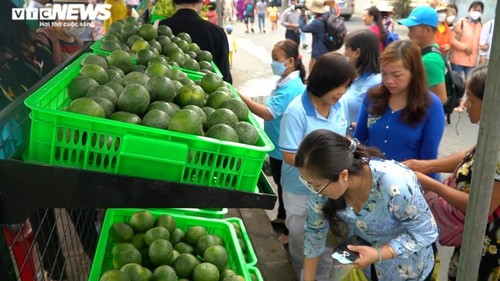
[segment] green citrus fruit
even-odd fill
[[[142,24],[139,29],[138,32],[139,36],[141,36],[144,40],[148,41],[154,39],[156,39],[157,35],[158,35],[156,30],[154,26],[150,24]]]
[[[140,252],[132,245],[132,248],[127,248],[123,250],[117,250],[115,254],[113,255],[112,256],[112,260],[113,268],[116,269],[120,269],[125,265],[131,263],[141,264],[142,260],[142,257]]]
[[[102,66],[95,64],[87,64],[82,66],[79,73],[83,76],[88,76],[92,78],[101,85],[105,84],[108,80],[108,75],[106,71]]]
[[[91,54],[87,56],[82,60],[81,65],[92,64],[96,64],[106,69],[108,66],[107,62],[105,58],[99,55],[93,54]]]
[[[165,265],[167,265],[171,254],[173,250],[173,248],[170,242],[164,239],[158,239],[153,241],[149,248],[149,258],[152,264],[156,266]]]
[[[218,87],[224,86],[224,82],[222,79],[222,77],[216,74],[210,73],[206,73],[201,80],[201,86],[207,93],[211,93],[215,91]]]
[[[169,103],[164,101],[155,101],[149,104],[147,111],[156,110],[160,110],[166,113],[170,116],[172,116],[175,112],[175,111]]]
[[[171,234],[175,231],[176,227],[176,223],[174,218],[171,216],[167,214],[163,214],[156,218],[155,225],[157,227],[162,227],[166,228],[169,232]]]
[[[78,98],[71,102],[66,111],[97,117],[105,117],[105,112],[103,108],[95,101],[94,100],[89,98],[84,97],[82,98]]]
[[[176,89],[174,84],[171,79],[164,76],[152,76],[147,82],[145,86],[150,95],[151,101],[160,101],[169,102],[173,101],[176,94]]]
[[[169,123],[168,130],[184,133],[196,135],[203,135],[203,130],[202,119],[198,115],[198,114],[191,110],[183,109],[178,111],[172,115]]]
[[[68,95],[70,99],[74,100],[78,98],[84,97],[87,92],[91,89],[96,87],[100,84],[92,78],[88,76],[77,76],[68,84],[67,91]]]
[[[224,124],[216,124],[209,128],[205,135],[207,137],[215,138],[216,139],[234,142],[239,142],[239,138],[236,132],[231,126]]]
[[[234,98],[224,102],[222,105],[222,108],[226,108],[229,109],[235,113],[239,121],[243,121],[247,120],[249,112],[248,106],[243,101],[239,99]]]
[[[191,254],[183,253],[178,256],[173,265],[173,267],[178,277],[183,278],[191,279],[194,270],[200,263],[197,258],[193,255]]]
[[[240,142],[245,144],[252,145],[256,145],[258,142],[260,137],[258,132],[256,128],[252,125],[249,123],[245,121],[241,121],[236,123],[235,122],[234,128],[238,136]]]
[[[221,108],[225,101],[232,99],[233,99],[233,97],[224,91],[217,90],[209,94],[206,102],[206,106],[216,109],[217,109]]]
[[[135,232],[139,232],[140,233],[145,232],[154,226],[154,222],[155,220],[153,216],[150,212],[146,211],[138,211],[132,215],[129,221],[129,225],[133,228]]]
[[[150,102],[150,96],[147,90],[144,86],[137,84],[132,84],[125,87],[118,99],[117,106],[120,111],[124,111],[134,113],[138,115],[142,115],[146,110]]]
[[[220,272],[227,268],[228,264],[228,255],[226,249],[222,246],[218,245],[214,245],[206,249],[203,255],[203,260],[210,263],[214,264],[218,268]]]
[[[150,127],[163,129],[167,129],[170,118],[168,114],[163,111],[154,109],[156,110],[150,110],[146,113],[142,119],[142,123],[140,124]]]
[[[142,121],[141,118],[137,115],[133,113],[122,111],[116,111],[118,112],[114,112],[109,118],[113,120],[120,121],[132,124],[141,124]]]
[[[193,226],[186,230],[185,235],[185,242],[195,247],[198,240],[198,239],[207,234],[207,231],[205,227],[201,226]]]
[[[146,231],[145,236],[145,241],[148,246],[152,246],[151,245],[154,241],[159,239],[163,239],[168,241],[170,237],[170,233],[169,232],[166,228],[162,227],[154,227]]]
[[[120,271],[126,274],[131,281],[148,281],[148,275],[144,268],[139,264],[135,263],[129,263],[120,268]]]
[[[210,263],[205,262],[200,264],[194,269],[193,274],[193,280],[196,281],[219,281],[220,275],[218,268],[214,265]]]
[[[129,73],[123,78],[123,85],[126,86],[133,84],[139,84],[143,86],[145,86],[150,77],[145,74],[137,71],[133,71]]]
[[[167,265],[163,265],[158,267],[154,270],[153,275],[154,281],[177,281],[177,277],[174,270],[171,266]]]
[[[213,234],[209,234],[203,236],[199,238],[196,244],[196,252],[199,256],[203,256],[203,254],[207,248],[211,246],[218,245],[222,246],[225,244],[224,243],[221,237],[217,235]]]
[[[109,270],[104,273],[99,280],[100,281],[131,281],[126,274],[118,270]]]
[[[226,108],[219,108],[212,113],[208,119],[208,128],[210,128],[218,124],[225,124],[231,126],[232,128],[237,121],[238,123],[238,118],[234,112]]]
[[[113,239],[115,242],[120,243],[127,242],[131,241],[134,236],[134,233],[132,227],[131,228],[128,224],[122,223],[115,223],[111,226],[110,231],[110,235]]]
[[[130,54],[123,50],[116,50],[112,52],[111,53],[108,58],[108,65],[116,67],[120,69],[125,73],[128,73],[130,69],[132,66],[132,59],[130,55]]]

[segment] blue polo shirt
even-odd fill
[[[350,120],[353,122],[357,121],[358,114],[362,103],[365,96],[368,90],[373,86],[381,84],[382,80],[381,73],[376,73],[366,72],[362,74],[362,75],[355,79],[344,95],[343,94],[342,98],[347,100],[347,104],[349,108]]]
[[[295,98],[289,105],[282,118],[280,129],[279,146],[280,150],[285,152],[296,153],[300,144],[305,136],[317,129],[328,129],[344,136],[350,124],[348,107],[345,99],[341,99],[335,104],[331,106],[329,116],[325,118],[317,112],[308,96],[307,89],[303,94]],[[281,182],[284,190],[294,194],[307,196],[311,192],[299,181],[299,170],[295,167],[283,162]]]
[[[267,107],[274,119],[264,121],[264,130],[274,145],[275,146],[274,150],[269,153],[270,156],[278,160],[282,160],[282,154],[279,148],[279,144],[280,124],[283,115],[290,102],[297,96],[304,92],[305,86],[302,82],[299,71],[294,71],[280,81],[279,81],[275,90],[273,90],[266,103]]]

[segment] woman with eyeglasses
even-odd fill
[[[324,128],[345,135],[351,123],[347,102],[342,96],[355,78],[355,70],[347,58],[337,53],[328,53],[319,57],[307,80],[307,87],[303,94],[296,97],[288,106],[283,116],[280,124],[279,147],[283,155],[281,182],[283,190],[283,201],[286,213],[285,224],[289,231],[288,237],[289,249],[293,268],[297,278],[301,280],[304,255],[304,226],[307,215],[307,203],[310,192],[299,179],[299,172],[295,165],[295,155],[301,142],[306,135],[317,129]],[[329,280],[329,275],[331,264],[331,250],[324,253],[318,271],[318,281]]]
[[[328,228],[340,242],[352,236],[356,235],[369,242],[372,246],[346,246],[350,251],[359,253],[359,257],[353,263],[354,268],[363,269],[363,273],[372,280],[430,280],[434,265],[434,253],[431,245],[438,236],[438,230],[431,211],[424,198],[420,184],[415,174],[405,166],[393,160],[383,160],[377,149],[364,147],[355,140],[350,140],[332,131],[321,129],[308,134],[299,146],[295,159],[295,164],[299,171],[301,179],[314,195],[310,196],[304,238],[304,281],[315,280],[319,257],[325,250],[325,244]]]

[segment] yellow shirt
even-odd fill
[[[127,8],[124,0],[105,0],[103,4],[111,4],[112,6],[110,10],[111,15],[110,18],[104,21],[104,27],[105,31],[108,31],[109,29],[110,24],[121,19],[125,19],[127,15]]]
[[[278,12],[278,9],[275,7],[268,7],[267,12],[270,18],[271,17],[276,17]]]

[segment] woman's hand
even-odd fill
[[[356,252],[359,254],[359,258],[354,261],[353,264],[357,269],[362,269],[372,264],[377,262],[379,258],[379,254],[377,250],[373,247],[367,246],[362,246],[348,245],[347,248],[352,251]]]
[[[487,44],[483,44],[485,45],[481,45],[479,46],[480,50],[485,51],[487,51],[489,49],[489,45]]]
[[[427,175],[417,171],[414,172],[418,179],[421,185],[425,192],[426,192],[430,191],[435,192],[435,190],[433,187],[433,182],[435,182],[435,180]]]
[[[402,162],[402,164],[406,165],[407,167],[416,172],[428,173],[428,166],[426,160],[422,160],[412,159],[411,160],[407,160]]]

